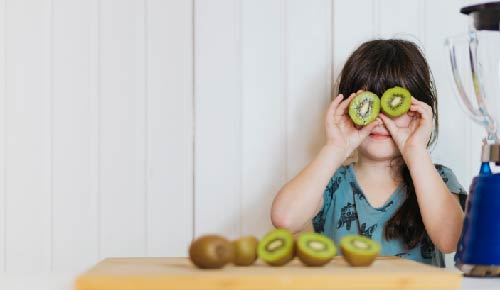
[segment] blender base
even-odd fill
[[[500,277],[500,266],[494,265],[483,265],[461,264],[456,264],[456,267],[463,272],[465,276],[472,277]]]

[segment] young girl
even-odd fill
[[[428,149],[434,142],[437,136],[438,121],[436,93],[429,67],[423,55],[415,44],[402,40],[374,40],[365,43],[352,53],[341,72],[338,88],[339,95],[330,104],[325,120],[326,134],[326,143],[315,158],[295,177],[282,187],[273,201],[271,217],[274,226],[288,229],[295,233],[303,230],[312,220],[315,231],[327,235],[338,244],[340,238],[348,234],[360,234],[378,241],[382,246],[381,255],[392,255],[444,267],[443,253],[454,252],[461,233],[466,193],[451,170],[445,166],[433,164]],[[382,114],[374,121],[364,127],[355,126],[348,115],[348,105],[359,90],[368,90],[380,96],[388,89],[397,85],[407,88],[413,95],[410,111],[399,117],[392,119]],[[358,161],[344,166],[344,161],[357,149]]]

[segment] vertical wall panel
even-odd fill
[[[54,76],[53,107],[54,173],[53,216],[54,240],[53,244],[54,270],[78,270],[83,269],[97,260],[97,199],[91,188],[92,171],[96,170],[89,162],[92,158],[89,143],[91,132],[91,110],[95,109],[90,104],[91,93],[89,84],[94,76],[90,69],[90,51],[95,48],[90,46],[90,38],[94,37],[91,32],[90,16],[96,13],[92,6],[90,1],[74,0],[68,1],[54,0],[54,39],[53,52]]]
[[[0,273],[5,271],[6,251],[5,243],[6,239],[6,193],[5,189],[6,157],[5,153],[6,145],[6,107],[5,64],[5,17],[6,15],[5,10],[6,0],[2,0],[0,3]]]
[[[372,38],[375,34],[375,20],[373,11],[377,11],[374,4],[374,0],[360,0],[356,1],[346,0],[337,0],[333,2],[333,54],[334,70],[333,68],[334,81],[339,75],[343,65],[353,50],[363,42]],[[356,19],[363,19],[363,21],[352,21],[354,15],[356,15]]]
[[[445,39],[450,36],[465,32],[467,25],[466,19],[460,15],[459,10],[462,5],[461,1],[452,0],[443,2],[429,1],[421,2],[425,7],[425,12],[419,21],[424,24],[424,33],[422,41],[425,43],[425,53],[435,79],[436,88],[438,93],[438,110],[440,119],[438,140],[432,154],[434,162],[446,165],[452,169],[464,187],[468,189],[469,180],[467,171],[470,161],[470,154],[464,153],[471,149],[468,143],[469,137],[470,123],[458,104],[455,93],[452,88],[451,77],[451,68],[447,49],[444,44]],[[453,254],[446,255],[446,265],[453,268]],[[457,130],[457,125],[466,127],[468,129],[461,129]],[[440,25],[435,24],[440,21]],[[446,21],[439,20],[446,19]]]
[[[101,2],[100,13],[100,92],[100,187],[100,243],[102,256],[127,256],[144,255],[146,243],[145,222],[145,157],[144,130],[145,126],[144,103],[144,2],[137,0],[121,1],[106,0]]]
[[[331,20],[330,16],[331,10],[330,1],[310,1],[294,0],[287,2],[287,35],[287,56],[286,107],[287,113],[286,117],[287,153],[287,179],[292,178],[312,159],[324,143],[324,114],[330,99],[331,81],[331,57],[330,34]]]
[[[381,1],[375,1],[378,5],[378,13],[376,21],[378,32],[376,36],[384,38],[405,38],[410,40],[419,42],[419,9],[418,1],[416,0],[407,1],[391,0],[385,0]]]
[[[5,176],[6,202],[6,251],[7,271],[21,271],[25,272],[50,270],[51,258],[51,167],[50,160],[51,148],[50,112],[51,102],[50,93],[50,49],[50,1],[8,1],[6,8],[6,19],[5,52],[8,57],[5,64],[6,90],[6,126],[5,163],[8,169]]]
[[[433,154],[435,162],[444,164],[452,168],[464,186],[468,187],[467,165],[469,165],[468,154],[464,154],[470,145],[463,140],[470,140],[463,135],[469,130],[457,130],[457,124],[464,125],[470,123],[465,114],[459,106],[456,95],[452,88],[451,73],[448,51],[444,44],[446,38],[450,36],[465,33],[468,24],[465,16],[461,16],[459,10],[462,5],[462,1],[454,1],[438,2],[426,1],[426,8],[425,19],[421,20],[426,23],[425,32],[425,52],[436,82],[436,86],[438,93],[438,109],[440,121],[440,129],[438,141]],[[440,19],[447,19],[439,25],[434,24]],[[466,158],[457,158],[458,156]]]
[[[240,158],[241,150],[241,103],[240,58],[241,54],[240,39],[240,1],[226,0],[201,0],[195,2],[195,121],[196,125],[195,152],[195,236],[208,232],[216,232],[230,237],[240,234],[240,206],[241,162]]]
[[[272,201],[276,193],[285,181],[285,160],[286,156],[284,131],[286,127],[285,77],[286,73],[285,58],[286,54],[285,39],[285,14],[286,0],[265,1],[243,0],[242,5],[242,132],[242,194],[241,199],[242,209],[241,213],[242,234],[252,234],[261,236],[272,227],[270,220],[270,213]]]
[[[149,167],[147,201],[148,256],[187,256],[187,245],[191,242],[193,231],[193,48],[193,1],[178,0],[174,1],[150,0],[147,4],[147,95],[147,132],[148,154],[147,158]]]

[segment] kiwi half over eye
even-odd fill
[[[359,125],[364,126],[370,123],[376,119],[380,111],[380,101],[379,97],[375,94],[369,91],[363,91],[356,95],[352,100],[349,105],[349,115],[355,124]]]
[[[399,86],[394,87],[389,89],[385,91],[381,98],[381,106],[382,110],[387,116],[392,117],[397,117],[402,115],[406,113],[410,109],[411,103],[411,93],[406,89]]]

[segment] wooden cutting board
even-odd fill
[[[212,270],[203,270],[195,268],[187,258],[110,258],[106,259],[87,272],[78,277],[75,285],[77,290],[143,290],[172,289],[181,290],[194,289],[198,290],[209,289],[243,289],[247,290],[272,289],[457,289],[461,287],[462,274],[457,271],[442,269],[395,257],[379,257],[370,267],[362,268],[353,268],[346,264],[342,257],[338,257],[323,267],[315,268],[303,266],[297,259],[282,267],[273,267],[266,265],[259,261],[250,267],[238,267],[229,265],[222,269]]]

